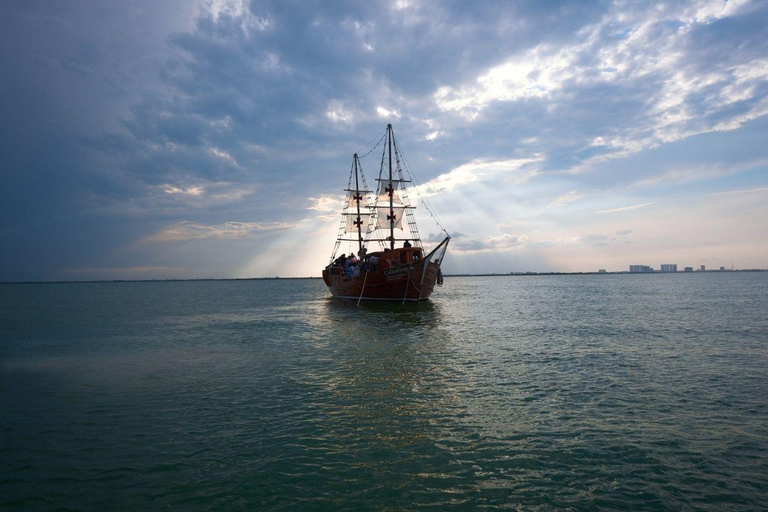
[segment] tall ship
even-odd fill
[[[441,266],[444,260],[450,237],[422,197],[421,203],[429,210],[444,235],[437,238],[437,245],[427,253],[422,243],[413,213],[416,207],[412,205],[408,195],[408,191],[416,191],[413,176],[396,142],[391,124],[388,124],[385,131],[366,156],[382,146],[381,157],[375,189],[370,191],[358,155],[354,154],[348,182],[346,200],[336,241],[329,263],[322,272],[323,278],[332,295],[342,299],[414,302],[428,299],[438,285],[442,284]],[[343,248],[348,251],[339,255]]]

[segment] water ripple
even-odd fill
[[[758,510],[768,504],[768,318],[768,274],[715,274],[711,275],[449,278],[431,302],[409,305],[332,301],[320,281],[280,281],[4,286],[0,306],[0,328],[0,406],[4,412],[0,444],[0,508],[32,510],[242,509],[247,510],[497,510]]]

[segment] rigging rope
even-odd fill
[[[366,268],[363,285],[362,286],[360,296],[358,300],[357,305],[359,306],[362,299],[365,287],[367,281],[368,269]]]
[[[373,204],[370,204],[371,199],[369,195],[366,198],[366,207],[370,210],[376,211],[376,199],[373,199]],[[363,182],[364,186],[364,190],[368,190],[368,184],[363,172],[362,163],[360,163],[359,168],[359,172]],[[371,230],[369,226],[365,239],[365,245],[369,245],[368,244],[372,235],[376,230],[376,229]],[[383,241],[379,241],[379,245],[382,250],[386,249],[385,248]],[[373,193],[377,194],[377,190]],[[360,158],[358,155],[358,162]]]
[[[385,139],[386,129],[378,135],[372,139],[357,152],[359,160],[366,157],[374,151],[382,142]],[[364,154],[359,154],[375,140],[378,138],[378,140],[375,145],[368,151]]]
[[[412,168],[408,162],[406,157],[402,150],[398,147],[398,151],[402,157],[405,169],[415,186],[413,187],[419,199],[431,216],[440,230],[448,236],[450,236],[446,229],[444,227],[442,223],[434,212],[428,200],[419,193],[420,184],[416,178]]]

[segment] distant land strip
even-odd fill
[[[619,271],[593,272],[532,272],[488,273],[466,274],[444,274],[445,277],[514,277],[537,276],[562,276],[585,275],[634,275],[705,274],[740,273],[768,272],[768,269],[744,269],[722,270],[716,269],[714,270],[705,270],[665,272],[659,271],[641,272]],[[131,283],[154,282],[194,282],[217,281],[248,281],[271,280],[318,280],[323,278],[315,276],[300,276],[284,277],[277,276],[273,277],[231,278],[155,279],[141,279],[87,280],[28,281],[2,281],[0,285],[19,284],[71,284],[94,283]]]

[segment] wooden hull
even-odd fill
[[[328,267],[323,272],[323,278],[333,296],[344,299],[365,300],[419,301],[428,299],[432,293],[438,278],[440,265],[428,260],[422,260],[409,265],[403,265],[368,271],[361,270],[358,276],[347,277],[339,267]]]

